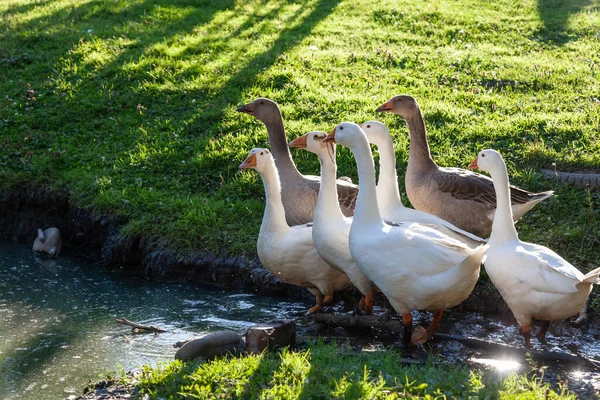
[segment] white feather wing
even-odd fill
[[[583,279],[583,274],[568,262],[553,251],[543,246],[530,243],[521,243],[521,245],[516,247],[516,255],[515,265],[519,280],[527,283],[533,289],[541,292],[560,293],[574,293],[578,291],[577,286]]]

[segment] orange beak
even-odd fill
[[[238,107],[236,111],[244,113],[251,115],[253,115],[255,107],[253,102],[252,102],[245,105]]]
[[[335,127],[323,140],[323,142],[331,142],[336,143],[335,139],[335,135],[336,129]]]
[[[477,157],[468,165],[468,169],[477,169],[479,168],[477,163],[478,159],[478,157]]]
[[[299,148],[303,149],[307,147],[307,135],[303,135],[303,136],[298,137],[288,143],[288,147]]]
[[[241,169],[246,169],[255,168],[256,166],[256,155],[257,154],[253,153],[249,155],[239,167]]]
[[[378,109],[377,107],[376,112],[389,112],[393,111],[393,101],[391,100],[381,105]]]

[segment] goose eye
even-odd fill
[[[262,105],[265,103],[262,101],[259,103]]]
[[[480,155],[483,157],[485,157],[485,154]]]
[[[263,152],[261,150],[260,155],[263,155]]]
[[[345,128],[341,126],[340,125],[339,129],[342,130]]]
[[[371,125],[367,125],[367,128],[371,128]]]

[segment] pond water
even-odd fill
[[[307,304],[244,293],[227,292],[210,287],[180,284],[161,284],[138,278],[130,278],[106,273],[100,265],[95,265],[84,260],[62,257],[55,260],[35,256],[27,246],[0,241],[0,399],[58,399],[80,394],[89,380],[95,380],[108,371],[116,371],[119,367],[127,371],[143,365],[172,360],[176,350],[172,345],[178,341],[219,329],[231,329],[243,333],[252,323],[278,318],[291,318],[302,314],[307,308]],[[149,334],[132,334],[131,328],[114,323],[114,319],[121,317],[147,325],[157,325],[169,332],[156,336]]]
[[[53,259],[36,257],[27,246],[0,241],[0,399],[59,399],[81,394],[89,380],[97,380],[110,371],[134,369],[142,365],[172,360],[176,350],[172,347],[175,342],[220,329],[231,329],[241,333],[256,322],[279,318],[294,318],[303,314],[312,303],[285,301],[280,298],[219,290],[213,287],[194,285],[157,283],[142,279],[107,273],[101,266],[82,259],[64,257]],[[437,332],[484,339],[522,348],[522,338],[514,323],[489,315],[451,311],[446,314]],[[440,360],[498,371],[500,378],[513,371],[528,372],[529,364],[509,359],[491,359],[457,342],[431,342],[419,357],[425,359],[433,354]],[[597,323],[586,330],[575,329],[567,323],[556,323],[549,330],[547,345],[532,341],[535,349],[568,352],[573,345],[580,354],[592,359],[600,360],[600,328]],[[378,350],[399,342],[399,335],[378,336],[373,334],[311,326],[304,321],[299,324],[300,333],[327,337],[341,335],[338,340],[351,341],[364,350]],[[568,388],[586,397],[600,391],[600,373],[580,372],[572,367],[564,368],[550,367],[545,376],[555,383],[568,379]],[[169,331],[160,335],[132,333],[129,327],[116,324],[114,320],[121,317],[147,325],[156,325]],[[428,324],[431,314],[414,312],[417,323],[422,317]]]

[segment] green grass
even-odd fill
[[[327,399],[334,398],[338,399],[459,398],[543,399],[554,398],[575,399],[574,395],[559,388],[557,393],[538,377],[514,373],[501,378],[488,372],[447,365],[437,365],[430,361],[422,365],[403,364],[399,353],[387,351],[353,353],[343,346],[313,343],[308,350],[294,352],[285,350],[281,352],[237,358],[224,358],[202,364],[175,362],[157,367],[146,367],[137,387],[152,398],[174,399],[183,398],[222,399]]]
[[[405,170],[408,141],[404,122],[396,116],[375,114],[374,109],[397,93],[413,94],[422,105],[434,158],[440,165],[465,167],[482,147],[495,147],[506,157],[513,183],[531,190],[555,189],[558,196],[536,207],[517,227],[524,239],[548,245],[586,271],[600,264],[600,193],[577,190],[541,179],[535,169],[554,162],[560,170],[600,169],[600,37],[600,5],[597,0],[482,1],[470,0],[337,1],[333,0],[284,1],[182,0],[75,0],[37,1],[11,0],[0,2],[0,190],[6,192],[18,186],[45,185],[53,190],[67,190],[77,205],[124,217],[126,234],[143,234],[156,243],[180,250],[204,249],[253,254],[263,209],[263,189],[256,174],[238,172],[238,166],[251,147],[268,146],[264,125],[250,117],[235,112],[236,107],[263,95],[280,103],[290,138],[315,129],[330,131],[337,122],[381,118],[394,132],[400,173]],[[318,161],[304,151],[292,152],[302,172],[318,173]],[[348,150],[342,149],[339,157],[340,173],[356,178],[356,168]]]

